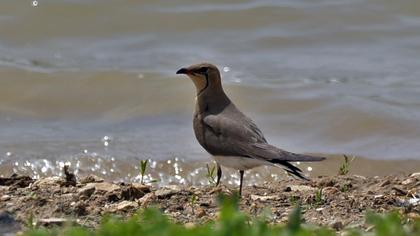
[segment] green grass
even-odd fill
[[[207,169],[207,173],[206,176],[211,186],[212,185],[216,185],[216,167],[214,164],[211,168],[208,164],[206,164]]]
[[[346,175],[348,174],[350,170],[350,166],[351,162],[356,158],[354,157],[350,160],[348,156],[346,155],[344,155],[344,162],[340,165],[338,173],[340,175]]]
[[[220,196],[221,212],[217,221],[203,224],[192,227],[186,227],[180,224],[176,224],[172,222],[156,208],[149,208],[141,210],[138,213],[127,220],[123,220],[115,217],[105,217],[100,226],[96,229],[92,229],[81,227],[69,226],[61,228],[55,228],[49,229],[41,228],[29,229],[23,235],[43,236],[48,235],[81,236],[91,236],[96,235],[106,236],[117,235],[126,236],[130,235],[157,236],[161,235],[170,236],[261,236],[281,235],[288,236],[294,235],[301,236],[332,236],[336,235],[335,231],[322,227],[307,225],[302,222],[300,208],[296,207],[294,211],[290,214],[288,223],[271,225],[265,217],[260,217],[253,219],[238,210],[238,197],[234,197]],[[349,230],[346,235],[364,236],[403,236],[420,235],[420,222],[415,222],[407,223],[407,220],[402,220],[397,213],[390,213],[386,215],[368,214],[367,218],[367,222],[374,225],[372,232],[368,232],[356,230]]]
[[[143,184],[144,184],[144,178],[146,171],[148,163],[148,160],[141,160],[140,163],[140,174],[141,178],[140,183]]]

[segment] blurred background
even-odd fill
[[[60,173],[63,165],[68,162],[79,173],[93,173],[113,179],[132,180],[137,178],[139,160],[150,159],[157,178],[167,178],[169,182],[195,181],[195,176],[205,171],[202,162],[211,162],[209,156],[196,142],[192,129],[192,115],[195,93],[192,83],[186,78],[174,74],[181,67],[205,61],[217,64],[222,72],[225,89],[235,103],[258,124],[270,143],[291,151],[329,155],[347,154],[357,156],[353,172],[370,175],[419,170],[420,162],[420,1],[356,0],[277,0],[220,1],[174,0],[170,1],[146,0],[1,0],[0,5],[0,174],[25,173],[36,177]],[[333,174],[341,158],[337,157],[320,165],[303,167],[321,174]],[[187,181],[179,172],[188,173]]]

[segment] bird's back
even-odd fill
[[[250,143],[267,143],[262,133],[253,121],[245,115],[226,97],[226,101],[222,105],[213,103],[205,99],[197,99],[196,108],[194,114],[193,125],[195,134],[198,141],[211,155],[226,155],[247,156],[245,152],[238,150],[241,145],[246,145]]]

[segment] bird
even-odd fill
[[[240,175],[239,196],[242,195],[243,178],[245,171],[259,166],[266,165],[282,166],[287,172],[304,180],[309,180],[302,174],[302,170],[290,163],[291,162],[321,161],[325,159],[324,157],[313,156],[293,153],[281,149],[268,143],[262,132],[253,121],[240,111],[227,95],[222,86],[221,75],[218,69],[215,65],[208,63],[200,63],[179,69],[175,74],[183,74],[189,77],[195,85],[196,91],[196,102],[193,117],[193,129],[197,140],[202,147],[212,156],[216,163],[217,169],[217,175],[216,186],[220,185],[220,180],[222,176],[222,171],[221,166],[233,169],[238,170]]]

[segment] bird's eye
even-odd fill
[[[198,69],[197,72],[201,74],[206,74],[208,72],[208,68],[206,67],[202,67]]]

